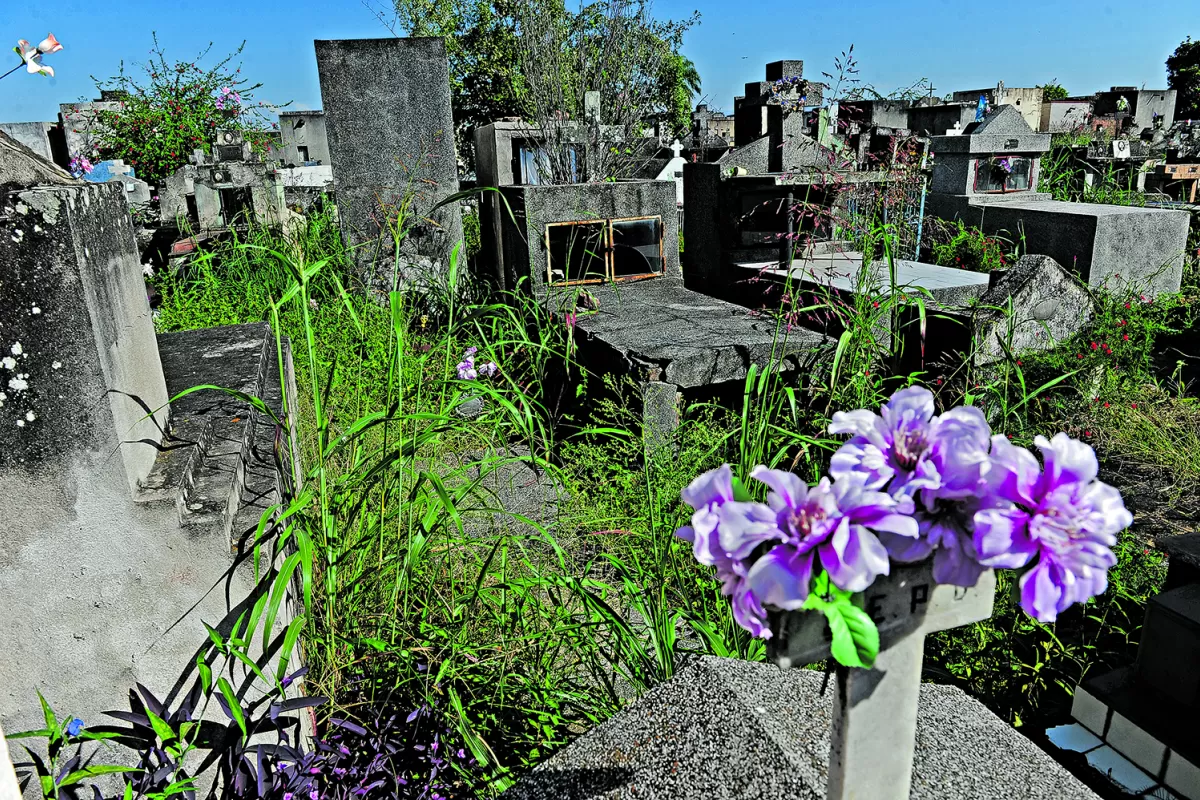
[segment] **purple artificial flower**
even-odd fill
[[[991,465],[987,475],[988,495],[974,518],[974,544],[984,565],[1002,568],[1021,568],[1037,557],[1037,564],[1020,578],[1020,604],[1029,615],[1042,622],[1053,622],[1071,603],[1081,603],[1103,592],[1107,586],[1107,569],[1117,562],[1112,550],[1117,534],[1133,522],[1117,489],[1097,480],[1098,464],[1093,448],[1060,432],[1049,441],[1039,435],[1034,441],[1043,454],[1044,469],[1028,450],[1014,446],[1003,436],[992,437]]]
[[[479,375],[490,378],[497,374],[498,370],[498,366],[493,362],[488,362],[478,367],[478,371]]]
[[[462,380],[474,380],[479,376],[474,364],[473,358],[467,357],[456,366],[458,377]]]
[[[883,492],[865,489],[866,476],[856,472],[832,483],[826,477],[811,489],[795,474],[759,466],[750,474],[773,489],[768,498],[769,514],[774,523],[774,531],[758,532],[756,526],[763,513],[761,504],[742,504],[758,506],[747,525],[722,524],[721,543],[731,549],[740,536],[753,543],[752,547],[763,541],[777,538],[781,542],[754,563],[746,577],[753,592],[761,602],[786,610],[799,609],[808,597],[816,556],[834,584],[847,591],[864,591],[878,575],[889,574],[888,553],[873,531],[887,532],[896,536],[914,538],[919,533],[916,521],[911,516],[914,501],[908,497],[895,498]]]
[[[478,351],[477,347],[471,346],[465,349],[464,356],[466,358],[472,358]]]
[[[867,489],[885,489],[896,497],[907,496],[920,500],[915,515],[921,534],[915,539],[880,530],[879,537],[892,559],[909,564],[933,556],[933,572],[936,582],[973,587],[985,567],[980,564],[974,547],[972,522],[988,466],[990,428],[982,413],[973,406],[958,407],[934,418],[933,394],[922,387],[910,387],[896,392],[878,415],[866,410],[835,414],[829,432],[855,434],[832,458],[830,472],[837,478],[855,474],[863,475]]]
[[[933,554],[933,577],[937,582],[967,587],[974,586],[985,568],[978,559],[973,540],[973,515],[980,506],[979,497],[986,492],[984,477],[989,467],[990,428],[980,410],[969,405],[949,410],[931,421],[928,433],[928,447],[921,457],[926,484],[918,494],[919,503],[915,516],[920,528],[920,536],[914,541],[881,532],[880,537],[892,558],[907,563],[919,561]]]
[[[835,412],[828,431],[834,434],[849,433],[854,435],[832,456],[830,473],[835,480],[854,472],[866,475],[865,489],[881,489],[886,487],[892,495],[911,495],[920,489],[937,485],[937,475],[933,474],[928,460],[923,458],[930,445],[934,403],[932,393],[923,387],[913,386],[896,392],[880,410],[880,415],[864,409],[847,412]]]
[[[756,637],[769,638],[771,634],[766,622],[766,612],[761,603],[752,593],[746,580],[748,567],[741,559],[747,557],[754,548],[745,549],[736,554],[726,551],[721,544],[720,527],[724,525],[741,523],[745,540],[765,531],[769,533],[773,526],[769,510],[759,504],[734,501],[731,467],[726,464],[698,476],[681,492],[683,501],[694,509],[691,526],[678,528],[676,535],[692,544],[695,557],[702,564],[716,567],[718,577],[723,583],[722,594],[731,598],[734,620]],[[750,530],[749,518],[754,512],[748,506],[758,506],[767,513],[759,522],[758,531]]]

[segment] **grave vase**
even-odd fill
[[[879,627],[880,651],[871,669],[837,667],[830,736],[827,800],[908,800],[911,785],[924,635],[964,625],[991,617],[996,580],[992,570],[985,570],[974,587],[967,588],[935,583],[930,560],[914,564],[892,564],[890,575],[880,577],[862,594],[863,607]],[[772,638],[768,642],[768,658],[784,668],[799,667],[830,658],[830,631],[824,615],[816,611],[793,611],[771,615]]]

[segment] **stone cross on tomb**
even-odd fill
[[[683,147],[677,139],[672,142],[671,149],[673,154],[673,158],[680,158]]]
[[[911,787],[924,638],[926,634],[961,626],[991,617],[996,583],[993,571],[985,570],[974,587],[964,588],[934,582],[931,564],[893,565],[891,575],[879,577],[864,594],[865,609],[879,627],[880,649],[872,669],[837,667],[828,769],[827,800],[908,800]],[[799,667],[830,658],[830,631],[822,613],[810,611],[786,612],[774,628],[777,635],[769,641],[769,658],[782,667]]]

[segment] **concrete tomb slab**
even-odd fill
[[[824,335],[795,327],[785,338],[772,320],[752,315],[749,309],[688,290],[678,280],[656,279],[629,284],[588,287],[589,291],[599,302],[599,312],[579,316],[575,327],[586,345],[600,348],[624,366],[624,371],[649,380],[659,380],[687,389],[743,380],[751,363],[763,367],[781,359],[803,361],[829,342]],[[552,310],[571,306],[574,293],[569,287],[552,294],[548,301]]]
[[[996,282],[979,301],[975,314],[976,364],[983,364],[1005,359],[1005,347],[1013,354],[1050,349],[1077,332],[1090,320],[1094,310],[1094,304],[1089,293],[1074,276],[1047,255],[1025,255]]]
[[[527,777],[503,795],[506,800],[656,798],[720,797],[821,800],[825,797],[834,681],[817,671],[780,669],[768,664],[704,657],[536,767]],[[1035,800],[1095,800],[1096,795],[1029,740],[955,687],[921,684],[911,800],[994,800],[1001,797]]]

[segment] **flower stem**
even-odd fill
[[[24,64],[20,64],[7,72],[0,76],[0,80],[6,77],[19,69]]]

